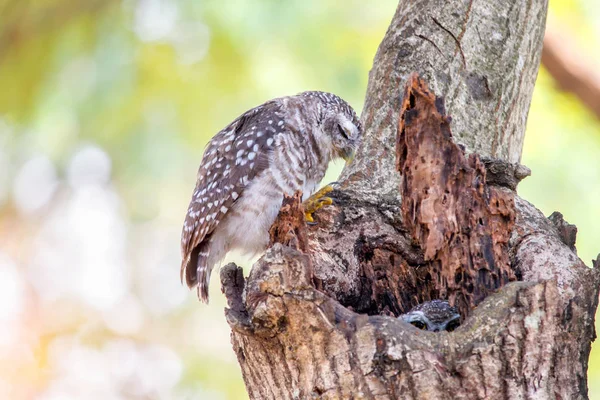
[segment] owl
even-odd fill
[[[407,313],[400,316],[399,318],[408,323],[420,329],[436,332],[443,331],[452,331],[460,325],[460,315],[457,309],[444,300],[433,300],[422,303],[416,306]]]
[[[183,226],[181,241],[182,262],[181,275],[190,289],[196,286],[200,300],[208,304],[208,291],[211,272],[232,249],[240,250],[252,256],[265,250],[269,240],[268,232],[280,209],[284,194],[291,195],[301,189],[304,201],[314,193],[323,177],[330,161],[337,158],[351,159],[360,141],[361,125],[355,112],[349,104],[334,94],[316,91],[309,91],[297,95],[274,99],[244,113],[213,137],[207,145],[198,171],[196,184]]]

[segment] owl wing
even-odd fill
[[[246,112],[213,137],[208,144],[199,168],[196,184],[184,223],[181,241],[182,258],[181,271],[181,280],[185,273],[187,285],[191,288],[197,283],[196,268],[197,253],[203,242],[207,241],[212,233],[244,191],[246,186],[269,165],[269,157],[274,141],[274,136],[283,131],[285,126],[281,103],[275,99]]]

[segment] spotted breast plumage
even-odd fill
[[[271,100],[243,114],[214,136],[207,145],[198,173],[196,184],[184,223],[181,242],[182,255],[181,276],[190,288],[198,285],[198,297],[208,303],[208,290],[211,271],[230,250],[237,249],[253,254],[261,253],[268,244],[268,231],[277,216],[284,194],[290,195],[300,189],[305,199],[315,192],[331,160],[339,157],[349,160],[360,142],[361,127],[358,117],[350,105],[337,96],[326,92],[313,91]]]

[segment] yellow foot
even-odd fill
[[[333,204],[333,200],[329,197],[326,197],[326,193],[327,194],[335,189],[331,185],[326,185],[314,194],[303,203],[304,208],[305,212],[305,221],[309,223],[314,223],[314,220],[312,214],[319,209],[325,206]]]

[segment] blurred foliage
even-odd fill
[[[0,304],[0,371],[0,398],[21,399],[95,398],[240,399],[246,395],[222,313],[224,303],[215,279],[211,307],[202,307],[178,282],[180,228],[204,145],[211,136],[240,113],[270,98],[312,89],[336,92],[360,110],[373,57],[396,7],[396,0],[380,0],[368,5],[357,0],[232,1],[200,0],[0,0]],[[548,215],[556,209],[579,228],[578,251],[587,264],[599,249],[600,209],[596,204],[600,194],[600,124],[571,96],[557,91],[551,79],[542,70],[534,95],[522,160],[534,173],[520,185],[519,192]],[[598,48],[600,7],[592,0],[553,0],[550,15],[571,26],[573,37],[588,49]],[[600,349],[594,349],[590,366],[590,396],[600,399]],[[330,178],[341,168],[337,165]]]

